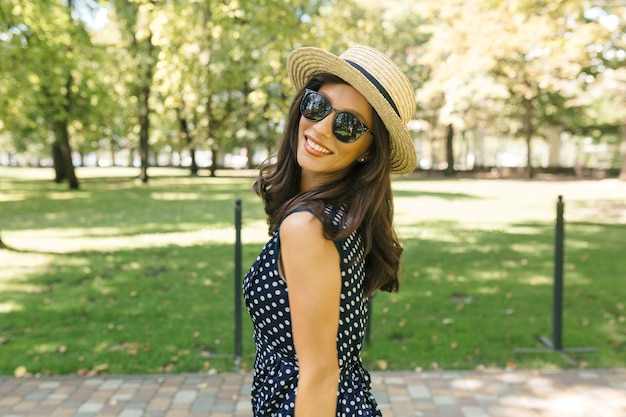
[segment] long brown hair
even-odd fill
[[[307,192],[300,193],[301,170],[296,158],[300,116],[299,105],[304,93],[302,88],[296,95],[291,105],[277,156],[262,165],[253,190],[263,198],[268,219],[270,233],[276,232],[283,218],[294,208],[306,205],[322,220],[326,237],[330,239],[340,239],[348,236],[359,228],[364,240],[366,272],[364,286],[364,295],[369,296],[378,289],[390,292],[398,291],[399,286],[398,274],[402,250],[393,226],[393,206],[389,160],[390,149],[388,132],[379,116],[373,111],[373,123],[371,127],[374,139],[368,152],[369,158],[365,163],[354,163],[338,174],[336,179]],[[318,74],[304,87],[318,91],[322,85],[330,83],[348,84],[343,80],[330,74]],[[329,205],[345,209],[342,227],[334,227],[324,210]]]

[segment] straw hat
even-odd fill
[[[406,127],[416,108],[415,92],[410,82],[398,66],[380,51],[367,46],[356,46],[349,49],[339,56],[334,55],[318,48],[310,47],[299,48],[290,53],[287,64],[288,75],[295,88],[299,90],[305,86],[313,75],[321,73],[328,73],[339,77],[348,83],[362,94],[374,108],[383,121],[390,135],[391,144],[390,157],[391,172],[397,174],[407,174],[413,171],[416,165],[416,151],[411,137]]]

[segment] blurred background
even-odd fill
[[[219,168],[252,168],[273,152],[282,127],[282,119],[293,92],[286,77],[285,65],[288,52],[300,46],[318,46],[338,54],[353,44],[369,44],[387,53],[407,72],[416,90],[418,105],[410,127],[419,156],[418,170],[452,174],[461,171],[530,176],[543,172],[599,177],[626,176],[626,4],[623,0],[565,1],[497,0],[383,1],[265,0],[30,0],[1,0],[0,13],[0,165],[54,167],[58,183],[67,180],[71,189],[80,186],[73,167],[86,166],[127,166],[139,168],[141,180],[148,181],[148,166],[186,166],[193,176],[206,169],[212,177]]]

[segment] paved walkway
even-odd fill
[[[422,372],[372,372],[373,389],[385,417],[594,417],[626,417],[626,369],[612,370]],[[50,377],[17,379],[0,376],[0,417],[27,417],[31,416],[64,417],[250,417],[250,375],[226,374],[213,375],[185,374],[180,375],[105,376],[89,377]]]

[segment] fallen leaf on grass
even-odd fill
[[[109,366],[108,364],[101,364],[96,366],[92,369],[82,368],[77,370],[76,373],[79,376],[95,376],[102,373],[107,370],[108,370]]]
[[[102,364],[95,366],[88,374],[88,376],[93,376],[108,370],[109,366],[108,364]]]
[[[383,359],[379,360],[378,359],[377,364],[378,368],[383,371],[387,369],[388,368],[388,364],[386,360],[381,360]]]
[[[17,378],[21,378],[27,376],[28,374],[27,368],[24,366],[18,366],[14,371],[14,376]]]
[[[9,338],[4,336],[0,336],[0,345],[5,344],[9,341]]]
[[[174,369],[174,365],[172,364],[168,364],[162,367],[159,367],[159,371],[163,373],[169,373]]]
[[[63,345],[61,345],[58,349],[58,353],[63,354],[67,352],[67,346]]]
[[[108,351],[113,352],[121,352],[125,351],[131,355],[135,355],[141,346],[140,344],[135,342],[131,343],[123,342],[125,343],[113,345],[109,347],[108,346]],[[100,347],[105,348],[106,348],[106,345]]]

